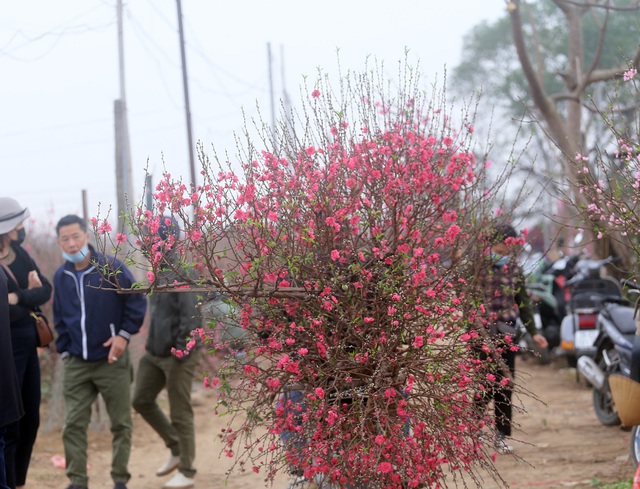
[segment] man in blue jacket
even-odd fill
[[[111,475],[115,489],[125,489],[130,476],[128,465],[131,447],[132,428],[130,394],[133,370],[127,346],[130,339],[141,327],[146,311],[146,298],[141,294],[119,294],[114,291],[116,282],[120,288],[130,288],[134,280],[128,269],[119,261],[98,252],[90,245],[86,224],[83,219],[74,214],[61,218],[56,227],[58,242],[66,262],[54,273],[54,322],[58,335],[56,346],[64,363],[63,393],[65,406],[65,422],[63,433],[67,475],[71,483],[67,489],[86,489],[88,485],[87,466],[87,430],[91,414],[91,406],[99,392],[103,397],[111,423],[113,456]]]

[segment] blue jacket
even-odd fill
[[[102,345],[113,335],[119,335],[128,340],[140,330],[146,311],[146,300],[144,294],[118,294],[111,282],[117,281],[121,288],[130,288],[134,281],[130,272],[120,261],[97,252],[91,245],[91,264],[84,270],[76,272],[74,264],[66,261],[54,274],[54,293],[53,308],[55,328],[58,334],[56,342],[57,350],[63,358],[70,355],[89,361],[105,360],[110,349]],[[106,270],[107,266],[114,270],[107,279],[100,274]]]

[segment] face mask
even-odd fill
[[[494,265],[500,267],[507,265],[509,262],[509,256],[497,254],[498,253],[491,252],[490,254],[490,258]]]
[[[78,263],[82,262],[89,253],[87,244],[85,244],[80,251],[73,254],[69,254],[65,252],[61,252],[64,259],[72,263]]]
[[[25,228],[20,228],[22,229],[17,230],[17,239],[13,241],[19,245],[20,245],[23,243],[26,237],[26,232]]]

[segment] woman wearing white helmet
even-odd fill
[[[11,423],[6,427],[4,452],[6,467],[7,482],[10,488],[20,488],[25,485],[30,460],[39,425],[39,415],[41,394],[39,361],[37,351],[37,334],[34,321],[31,313],[49,300],[52,292],[51,284],[40,272],[38,266],[21,244],[25,237],[24,222],[30,214],[27,208],[23,208],[15,199],[5,197],[0,199],[0,263],[7,277],[12,347],[15,365],[19,380],[21,396],[25,414],[19,421]]]

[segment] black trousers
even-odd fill
[[[12,325],[11,331],[14,357],[25,414],[20,420],[7,426],[4,438],[5,444],[4,453],[7,484],[10,488],[25,485],[29,465],[40,422],[41,381],[39,361],[36,348],[37,342],[35,327],[31,322],[31,318],[27,318],[28,322],[21,325]]]
[[[495,427],[497,432],[505,436],[511,436],[512,432],[512,421],[513,413],[512,400],[515,377],[515,370],[516,352],[511,350],[506,345],[501,353],[502,364],[496,359],[491,360],[495,365],[494,369],[490,368],[486,371],[494,374],[495,380],[485,385],[485,390],[484,394],[477,402],[479,410],[484,410],[492,399],[494,402],[494,409]],[[479,356],[483,361],[488,362],[491,355],[481,351]],[[501,384],[502,379],[509,377],[510,381],[504,385]]]

